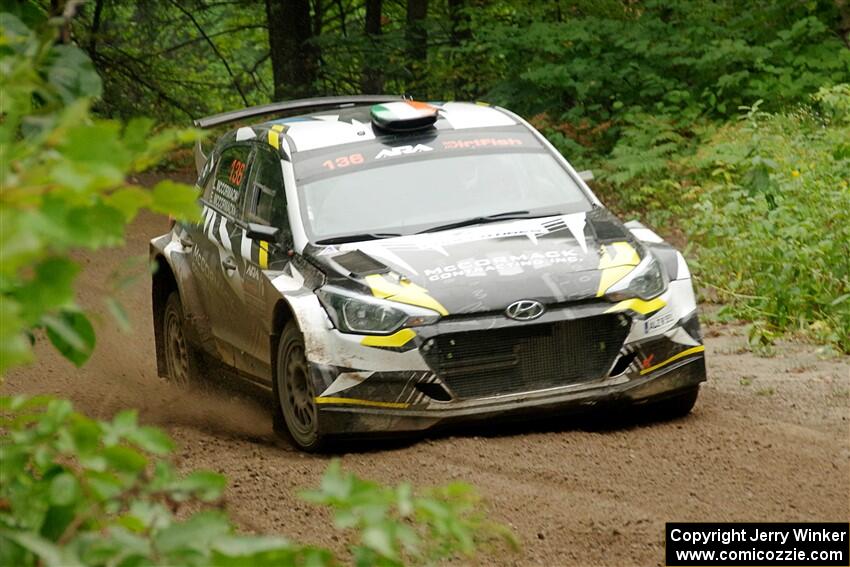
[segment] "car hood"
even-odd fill
[[[592,211],[540,218],[505,221],[431,233],[321,247],[309,246],[305,253],[327,273],[329,284],[352,288],[380,297],[437,310],[444,315],[504,310],[512,302],[523,299],[532,299],[548,304],[596,298],[600,291],[630,271],[647,252],[620,221],[605,209],[597,208]]]

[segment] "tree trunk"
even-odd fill
[[[316,48],[310,42],[312,35],[309,0],[266,0],[269,44],[273,75],[275,100],[282,100],[308,97],[312,95],[317,68],[317,55]]]
[[[456,47],[460,46],[463,42],[471,39],[471,27],[469,15],[465,10],[466,4],[466,0],[449,0],[448,2],[450,21],[450,41],[452,46]]]
[[[56,42],[62,44],[71,44],[71,30],[70,23],[75,15],[78,8],[78,3],[67,4],[67,0],[50,0],[50,4],[48,10],[48,16],[50,19],[62,17],[62,22],[58,29],[59,29],[58,37]]]
[[[407,0],[407,16],[405,37],[407,46],[407,55],[411,78],[407,86],[407,94],[424,98],[428,95],[425,83],[427,68],[427,29],[425,23],[428,7],[428,0]]]
[[[104,5],[104,0],[96,0],[90,32],[88,50],[92,58],[96,54],[97,48],[98,36],[100,32],[101,18]]]
[[[455,63],[462,57],[456,50],[471,39],[471,24],[469,14],[466,10],[466,0],[449,0],[448,3],[450,22],[450,43],[454,52],[452,56]],[[466,97],[465,89],[467,82],[463,74],[455,72],[455,77],[452,81],[452,88],[454,97],[457,101]]]
[[[839,14],[838,32],[844,41],[846,46],[850,49],[850,0],[835,0],[835,4],[838,10]]]
[[[366,94],[378,94],[382,93],[384,86],[383,74],[380,69],[380,55],[378,47],[378,40],[382,34],[382,0],[366,0],[365,29],[369,47],[363,58],[363,67],[361,83],[362,92]]]

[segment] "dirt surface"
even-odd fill
[[[609,419],[565,419],[544,424],[461,429],[423,440],[377,445],[340,455],[345,468],[383,483],[411,482],[424,487],[451,479],[472,482],[487,500],[491,517],[512,527],[523,544],[518,554],[480,559],[485,564],[526,565],[662,565],[665,521],[846,521],[850,515],[850,357],[821,359],[815,346],[780,344],[773,358],[760,358],[746,352],[743,327],[709,327],[707,343],[709,378],[693,414],[684,419],[660,424],[618,419],[614,425],[599,425]],[[330,457],[303,455],[273,435],[270,415],[262,401],[227,389],[216,393],[183,392],[156,377],[148,279],[142,270],[148,239],[167,230],[166,219],[144,214],[130,227],[127,248],[83,256],[81,303],[102,313],[110,274],[134,262],[140,277],[119,295],[135,330],[124,334],[107,314],[97,322],[99,343],[91,361],[79,371],[40,341],[37,364],[8,376],[3,392],[48,393],[68,397],[83,411],[104,418],[125,407],[139,407],[142,421],[166,427],[178,441],[177,459],[182,468],[208,468],[228,475],[227,508],[244,530],[281,533],[300,541],[340,547],[326,512],[297,499],[298,490],[315,486]]]

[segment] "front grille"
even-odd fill
[[[603,377],[611,367],[629,331],[629,320],[620,315],[605,315],[569,321],[439,335],[423,347],[423,353],[428,363],[458,398],[466,399],[537,390],[594,380]]]

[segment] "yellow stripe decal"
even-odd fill
[[[604,269],[618,266],[629,265],[635,266],[641,261],[637,252],[628,242],[615,242],[611,244],[603,246],[599,264],[599,269]],[[613,255],[610,253],[613,249]]]
[[[612,313],[624,311],[630,309],[638,313],[645,315],[657,311],[665,306],[666,302],[659,297],[648,301],[643,300],[638,298],[634,298],[621,301],[604,312],[607,313]]]
[[[330,404],[353,405],[398,409],[405,409],[411,404],[398,402],[384,402],[351,398],[329,397],[316,397],[314,401],[318,404]]]
[[[618,281],[630,273],[635,267],[627,265],[613,267],[602,270],[597,294],[597,298],[603,296],[610,287]]]
[[[378,336],[374,335],[366,336],[361,340],[361,344],[365,346],[384,347],[402,347],[415,337],[416,333],[412,329],[404,328],[391,335],[385,336]]]
[[[631,272],[635,266],[639,264],[640,258],[636,250],[627,242],[615,242],[609,245],[603,245],[601,248],[601,254],[598,267],[601,271],[600,281],[597,292],[597,297],[603,296],[611,286]]]
[[[271,127],[268,133],[268,140],[269,144],[278,149],[280,148],[279,138],[280,134],[284,129],[284,125],[277,124]]]
[[[264,269],[268,268],[268,242],[260,241],[259,244],[258,259],[258,263],[260,268]]]
[[[704,351],[705,347],[701,345],[699,346],[693,347],[677,354],[660,363],[641,370],[639,375],[644,375],[664,366],[684,357]]]
[[[387,299],[398,302],[426,308],[436,311],[442,315],[448,315],[446,308],[435,299],[428,294],[427,290],[418,285],[406,280],[401,280],[397,283],[391,281],[381,274],[373,274],[365,277],[366,282],[370,287],[374,296]]]

